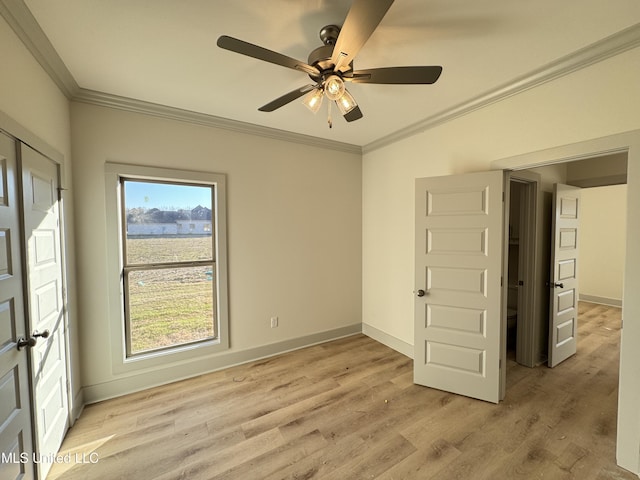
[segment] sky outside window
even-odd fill
[[[149,182],[129,181],[125,181],[125,188],[126,208],[145,208],[150,209],[155,208],[163,210],[169,210],[192,209],[199,205],[211,209],[211,188],[188,185],[181,185]]]

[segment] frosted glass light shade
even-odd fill
[[[310,110],[314,113],[317,113],[321,106],[323,99],[323,93],[322,89],[318,88],[306,94],[303,98],[303,104]]]
[[[337,75],[331,75],[325,80],[324,85],[324,91],[326,96],[331,100],[338,100],[342,96],[345,91],[344,81]]]
[[[342,115],[344,115],[348,113],[355,108],[357,104],[355,100],[351,94],[345,89],[344,92],[340,98],[335,101]]]

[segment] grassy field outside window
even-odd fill
[[[206,266],[175,268],[165,268],[157,270],[139,270],[130,272],[128,280],[129,304],[129,323],[131,330],[131,354],[215,338],[213,290],[215,283],[213,277],[213,265]],[[129,256],[135,256],[137,251],[151,250],[169,258],[174,250],[193,251],[195,257],[211,243],[211,237],[205,238],[144,238],[128,240]]]

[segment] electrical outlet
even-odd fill
[[[271,317],[270,322],[271,320],[271,328],[275,328],[278,327],[278,317]]]

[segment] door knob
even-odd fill
[[[426,294],[425,290],[421,289],[420,288],[417,292],[417,296],[420,297],[422,297],[426,295]]]
[[[50,333],[48,329],[45,329],[42,333],[35,331],[32,335],[33,338],[41,337],[46,339],[47,338],[49,337]]]
[[[564,288],[564,284],[560,282],[555,282],[553,286],[556,288]]]
[[[20,350],[24,347],[31,347],[35,346],[37,342],[37,338],[32,337],[28,338],[20,337],[17,342],[17,349]]]

